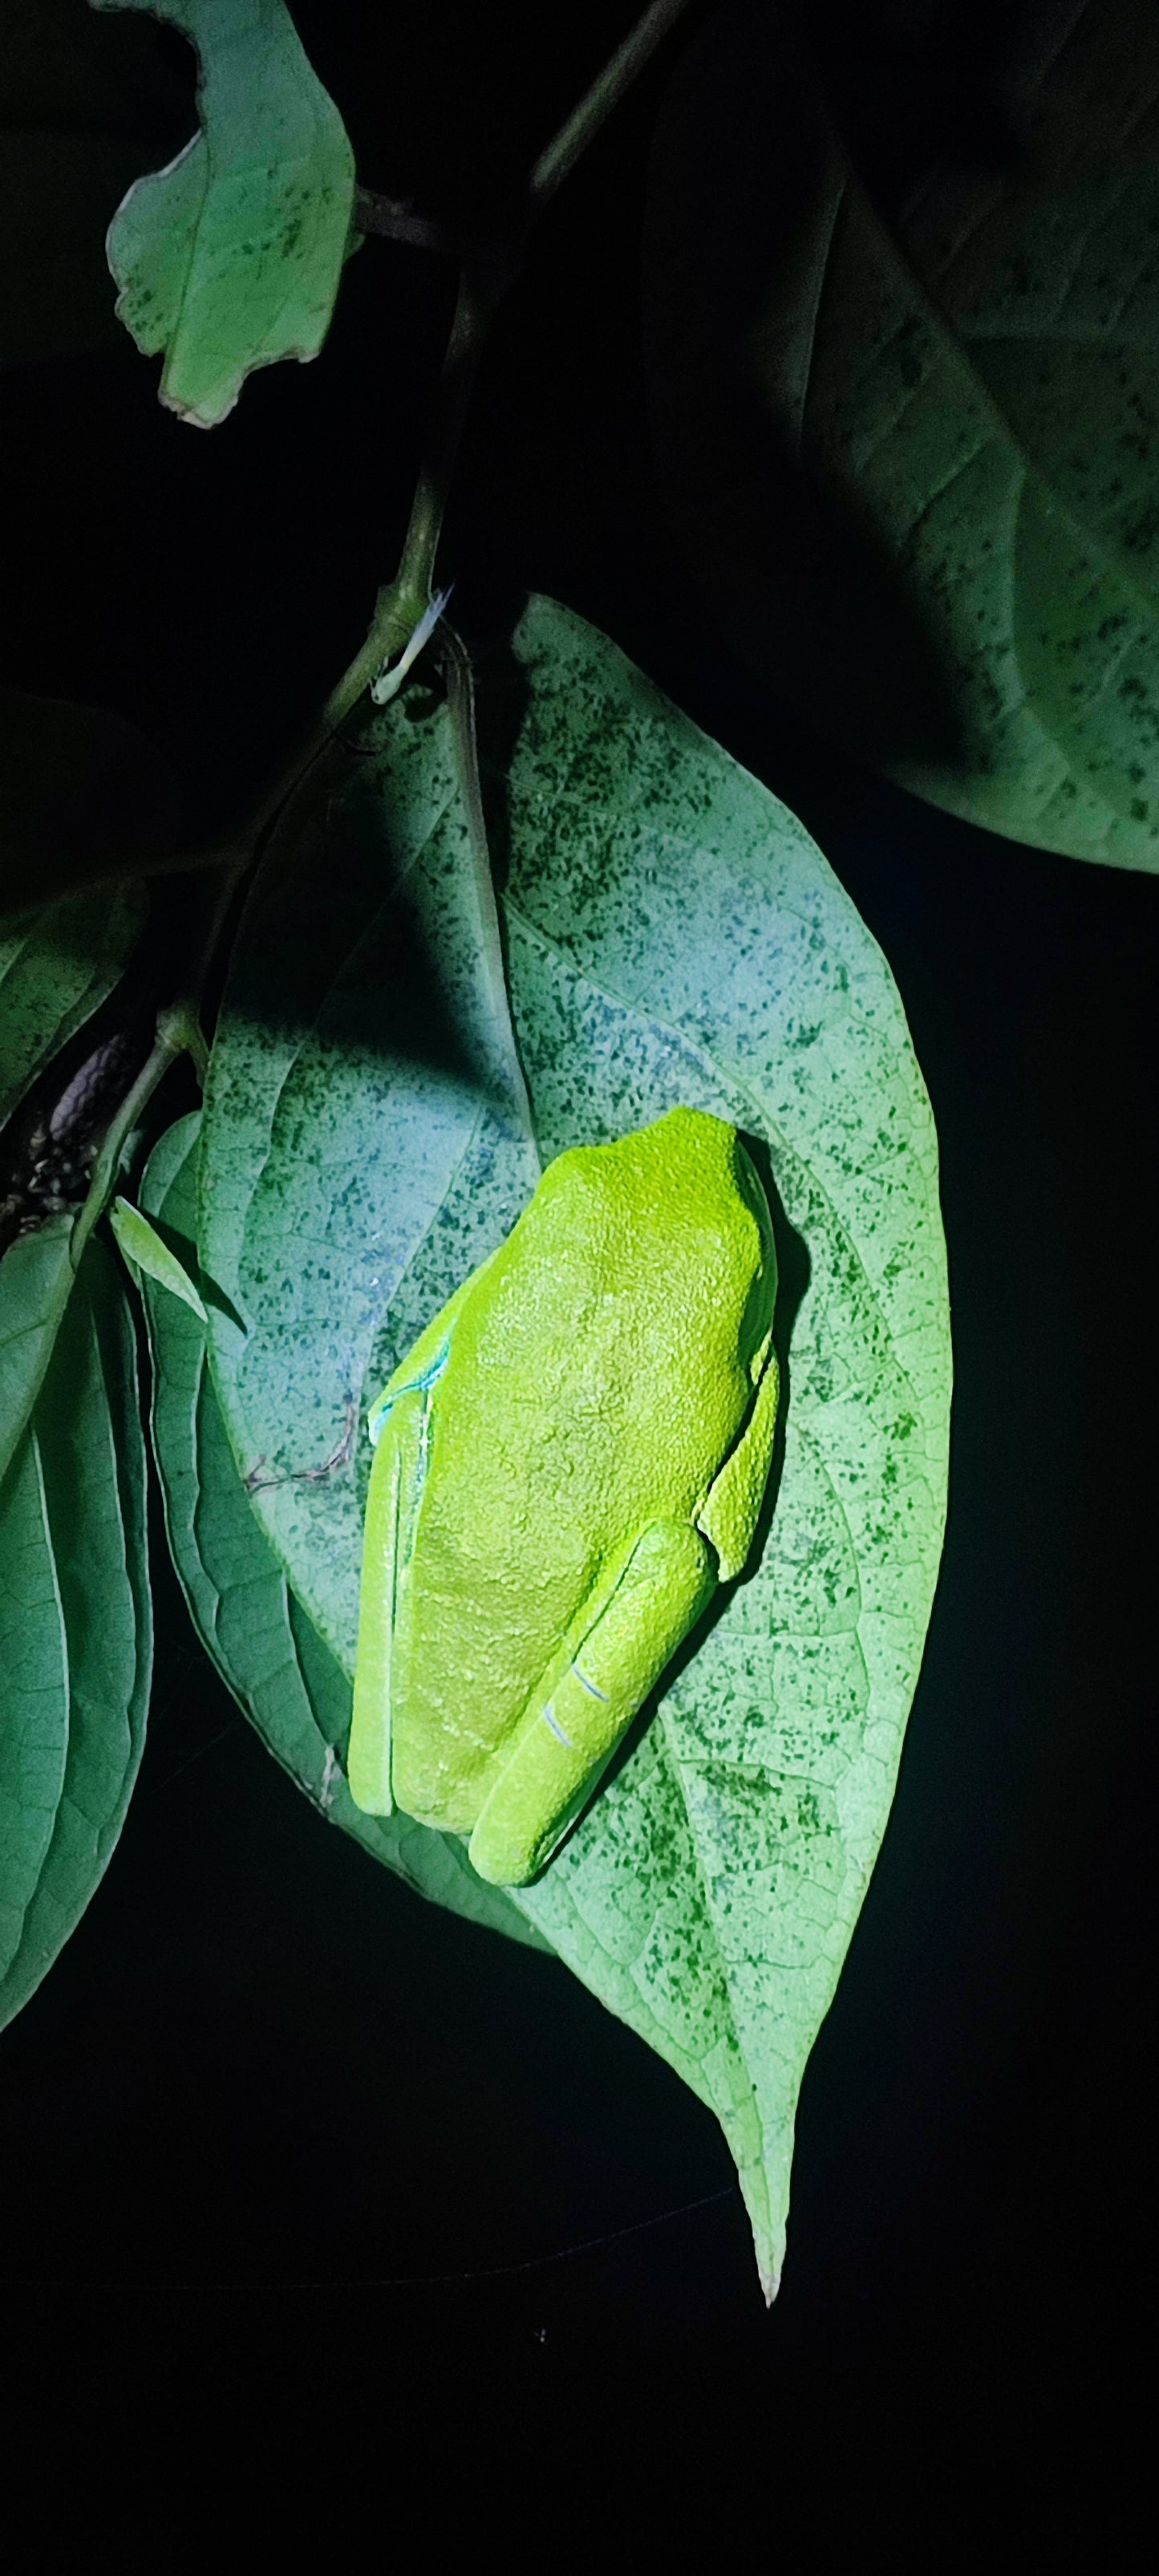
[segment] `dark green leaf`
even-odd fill
[[[0,1479],[4,1476],[28,1424],[41,1387],[74,1283],[70,1253],[73,1219],[68,1214],[51,1217],[44,1226],[14,1241],[0,1262]]]
[[[121,899],[112,889],[116,878],[162,865],[179,845],[184,825],[179,789],[163,757],[136,727],[103,709],[0,688],[0,923],[31,914],[36,929],[44,906],[72,888],[101,883],[106,907]]]
[[[722,1596],[694,1655],[675,1666],[659,1705],[539,1883],[512,1896],[587,1984],[659,2050],[719,2114],[738,2164],[769,2294],[781,2272],[795,2099],[811,2044],[831,1997],[887,1818],[939,1560],[945,1503],[950,1349],[934,1126],[886,961],[795,817],[674,710],[604,638],[549,600],[535,600],[480,698],[514,1022],[541,1155],[621,1134],[681,1102],[733,1120],[765,1154],[778,1202],[782,1288],[775,1330],[789,1385],[771,1521],[752,1574]],[[209,1071],[199,1184],[199,1227],[214,1371],[231,1443],[266,1531],[347,1673],[355,1651],[366,1405],[434,1309],[507,1231],[534,1180],[446,712],[420,686],[370,723],[360,759],[335,754],[327,792],[272,845],[242,926]]]
[[[776,687],[914,791],[988,829],[1078,857],[1145,870],[1159,867],[1159,263],[1159,15],[1151,0],[1095,0],[1030,10],[1024,57],[1003,95],[1001,148],[958,153],[906,196],[878,205],[856,179],[790,22],[750,0],[734,0],[710,19],[673,85],[656,140],[646,263],[653,421],[661,477],[693,566],[729,639]]]
[[[151,1668],[151,1615],[146,1556],[144,1443],[139,1411],[134,1332],[124,1293],[105,1247],[88,1245],[34,1413],[0,1487],[0,2026],[12,2018],[45,1975],[90,1900],[117,1840],[141,1759]]]
[[[147,897],[139,884],[64,899],[0,941],[0,1124],[7,1119],[42,1066],[82,1027],[117,982],[140,931]]]
[[[353,153],[337,110],[310,67],[283,0],[92,0],[95,8],[145,7],[181,28],[198,50],[200,131],[170,166],[136,182],[115,215],[109,237],[109,260],[120,291],[116,310],[144,354],[163,353],[160,400],[197,425],[212,427],[230,412],[250,371],[279,359],[315,357],[329,325],[350,230],[354,185]]]
[[[145,1288],[153,1363],[152,1430],[173,1559],[195,1626],[219,1672],[271,1752],[327,1821],[338,1825],[425,1897],[523,1942],[550,1947],[502,1892],[477,1879],[459,1839],[428,1832],[401,1814],[385,1821],[366,1816],[353,1804],[345,1778],[345,1759],[351,1719],[351,1684],[298,1605],[241,1485],[207,1365],[204,1325],[147,1276]],[[198,1117],[192,1114],[170,1129],[154,1149],[141,1183],[141,1197],[156,1219],[185,1243],[192,1262]]]

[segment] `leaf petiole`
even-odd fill
[[[121,1152],[126,1140],[168,1070],[183,1052],[189,1051],[203,1080],[208,1059],[205,1040],[192,1001],[181,1001],[159,1012],[153,1047],[131,1087],[115,1113],[94,1164],[88,1192],[74,1224],[70,1244],[70,1260],[75,1273],[88,1238],[105,1209],[119,1173]]]
[[[684,10],[688,0],[653,0],[535,163],[530,178],[528,194],[533,213],[537,213],[560,185]]]
[[[533,165],[527,182],[522,229],[511,244],[473,251],[464,262],[426,450],[422,461],[396,580],[379,597],[375,620],[390,629],[401,616],[404,635],[432,598],[435,563],[450,486],[481,354],[499,303],[520,268],[524,244],[536,220],[685,7],[688,0],[654,0]],[[400,649],[392,635],[391,652]]]

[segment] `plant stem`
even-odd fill
[[[687,0],[654,0],[535,163],[531,174],[528,193],[533,212],[537,212],[556,190],[687,5]]]
[[[188,1050],[204,1083],[208,1055],[198,1016],[198,1000],[212,952],[240,879],[262,835],[316,763],[366,690],[407,643],[432,600],[435,564],[451,484],[479,362],[498,304],[521,264],[521,244],[472,247],[465,257],[426,447],[422,458],[398,572],[379,593],[368,634],[316,718],[241,826],[189,864],[222,868],[221,891],[188,996],[159,1012],[153,1048],[108,1127],[70,1241],[74,1269],[112,1193],[124,1142],[172,1064]],[[686,6],[688,0],[654,0],[533,166],[526,191],[523,237]],[[469,662],[456,637],[449,640],[450,690],[461,747],[464,787],[473,828],[483,834],[474,746]],[[462,245],[444,229],[412,217],[408,208],[359,190],[357,217],[362,225],[435,250],[458,252]]]
[[[435,562],[454,468],[482,351],[499,302],[520,267],[523,244],[474,250],[461,269],[459,291],[396,579],[380,590],[367,636],[309,728],[239,828],[201,857],[201,864],[217,864],[229,870],[230,891],[252,857],[258,840],[316,763],[366,690],[405,646],[433,596]],[[686,6],[688,0],[654,0],[533,166],[526,193],[523,237]],[[373,200],[384,209],[383,229],[396,230],[406,221],[406,238],[419,239],[407,211],[388,200]],[[427,247],[450,248],[450,238],[433,226]],[[361,192],[369,211],[371,192]]]
[[[490,326],[511,272],[499,258],[473,262],[461,271],[458,296],[440,377],[430,429],[417,480],[398,573],[379,599],[375,621],[392,630],[384,659],[406,643],[433,596],[434,569],[450,487],[478,367]]]
[[[179,1055],[187,1049],[204,1062],[204,1043],[193,1004],[183,1002],[160,1011],[153,1049],[112,1119],[94,1165],[89,1189],[73,1227],[70,1245],[71,1266],[76,1269],[85,1245],[105,1207],[115,1182],[121,1149],[140,1114]]]
[[[473,669],[466,648],[448,621],[440,627],[439,656],[445,679],[454,761],[467,824],[480,931],[480,963],[491,989],[495,1025],[500,1030],[508,1088],[507,1112],[516,1118],[522,1138],[539,1159],[530,1101],[512,1024],[481,786],[475,725]]]
[[[355,190],[354,225],[359,232],[377,234],[464,263],[476,256],[485,246],[467,235],[462,229],[414,214],[409,204],[395,200],[359,185]]]
[[[452,477],[482,352],[499,302],[521,265],[521,251],[478,252],[464,264],[426,449],[422,459],[399,568],[393,583],[379,595],[375,625],[391,632],[383,661],[405,644],[433,596],[435,564]],[[684,8],[688,0],[654,0],[533,166],[526,191],[523,238]]]

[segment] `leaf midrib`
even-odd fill
[[[1062,498],[1048,472],[1019,436],[967,352],[967,346],[936,295],[919,274],[905,246],[862,185],[848,160],[844,160],[845,190],[831,237],[831,246],[840,227],[850,221],[850,199],[864,211],[876,245],[929,328],[987,420],[992,434],[1003,442],[1019,464],[1027,480],[1039,485],[1052,510],[1065,522],[1080,552],[1089,552],[1122,584],[1146,624],[1155,621],[1156,603],[1114,547],[1088,529],[1069,502]],[[886,338],[873,344],[872,356],[875,364],[901,334],[906,316]]]
[[[321,1019],[358,950],[366,945],[389,915],[430,842],[457,798],[457,782],[452,779],[446,796],[409,855],[404,866],[398,868],[384,896],[343,949],[342,955],[321,991],[311,1017],[302,1026],[270,1100],[265,1142],[261,1159],[253,1175],[237,1234],[236,1257],[239,1289],[242,1258],[246,1250],[254,1202],[275,1151],[275,1134],[283,1097],[308,1045],[316,1039]],[[202,1232],[205,1205],[202,1184],[211,1119],[203,1117],[199,1133],[196,1196],[199,1238]],[[233,998],[227,991],[225,1008],[227,1013]],[[211,1108],[208,1084],[205,1107]],[[213,1363],[211,1334],[211,1369]]]

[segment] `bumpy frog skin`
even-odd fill
[[[704,1113],[679,1108],[617,1142],[561,1153],[504,1244],[461,1287],[423,1333],[370,1411],[375,1450],[367,1507],[349,1780],[356,1803],[371,1814],[401,1809],[426,1825],[470,1837],[470,1860],[493,1883],[523,1885],[541,1869],[584,1806],[623,1734],[718,1583],[740,1572],[752,1543],[771,1460],[779,1386],[772,1332],[777,1267],[765,1193],[734,1128]]]

